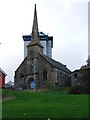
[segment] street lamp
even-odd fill
[[[34,68],[34,93],[35,91],[35,65],[31,64]]]

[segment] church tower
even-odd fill
[[[39,36],[38,23],[37,16],[36,5],[35,3],[34,16],[32,29],[31,42],[28,44],[27,49],[27,59],[32,59],[34,56],[34,58],[37,57],[38,52],[39,53],[43,53],[43,47],[41,43],[40,42]]]
[[[28,82],[31,81],[32,78],[35,84],[35,88],[37,88],[38,75],[39,69],[38,71],[39,67],[39,64],[38,55],[43,53],[43,47],[41,43],[40,42],[39,36],[38,23],[37,17],[36,4],[35,5],[34,12],[34,16],[32,30],[31,41],[28,45],[27,48],[27,71],[26,69],[27,73],[27,78]],[[29,86],[29,83],[28,84]]]

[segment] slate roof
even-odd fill
[[[66,65],[61,64],[63,63],[58,62],[51,58],[43,54],[39,54],[42,56],[53,66],[68,73],[72,73],[71,72],[66,66]]]

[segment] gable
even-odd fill
[[[23,71],[26,72],[27,59],[27,56],[19,66],[15,72],[19,71]]]

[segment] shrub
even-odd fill
[[[28,88],[27,87],[26,85],[23,85],[23,88],[24,90]]]
[[[90,94],[90,88],[86,86],[73,86],[75,87],[71,87],[69,91],[69,94]]]

